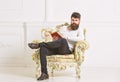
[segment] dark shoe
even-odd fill
[[[36,79],[40,81],[41,80],[49,79],[49,75],[44,73],[42,73],[40,77]]]
[[[39,48],[39,43],[28,43],[28,45],[31,49],[35,49]]]

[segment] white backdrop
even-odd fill
[[[0,58],[3,60],[0,60],[0,66],[4,65],[7,66],[24,66],[28,66],[33,64],[31,60],[31,54],[32,50],[27,47],[27,43],[33,40],[34,39],[40,39],[40,29],[43,27],[51,27],[57,25],[55,24],[60,24],[66,22],[70,22],[70,16],[72,12],[77,11],[81,13],[82,17],[81,21],[81,25],[82,27],[87,29],[87,40],[90,44],[90,48],[86,51],[85,57],[85,61],[82,66],[103,66],[116,67],[120,67],[120,51],[119,53],[120,45],[120,16],[120,1],[118,0],[67,0],[63,0],[65,1],[59,0],[10,0],[12,1],[6,0],[0,0],[0,29],[5,31],[0,33],[0,38],[1,36],[0,43]],[[9,37],[13,38],[11,39],[6,42],[10,42],[9,44],[17,43],[15,44],[13,48],[11,48],[7,51],[12,50],[17,47],[19,50],[18,52],[22,52],[24,53],[20,56],[19,57],[19,53],[10,52],[14,54],[10,54],[2,51],[1,47],[4,42],[2,42],[8,40],[4,37]],[[23,28],[23,22],[27,22],[27,26]],[[15,33],[15,36],[10,36],[8,31],[14,35]],[[5,3],[9,1],[9,4]],[[28,48],[24,50],[23,49],[23,48]],[[25,60],[20,60],[23,58]],[[19,62],[14,62],[16,60]],[[12,39],[14,39],[16,40],[12,40]],[[13,59],[14,56],[14,61]]]

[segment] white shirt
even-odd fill
[[[67,26],[62,26],[64,27],[61,27],[60,31],[59,31],[62,36],[66,39],[67,39],[69,48],[72,52],[73,48],[73,46],[74,46],[76,42],[84,39],[83,33],[83,29],[80,27],[79,26],[78,30],[73,30],[69,31],[67,28]]]

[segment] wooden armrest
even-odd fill
[[[74,52],[75,56],[75,60],[78,61],[79,61],[83,62],[84,60],[84,53],[86,49],[88,49],[89,46],[87,41],[83,40],[79,41],[76,43]]]
[[[76,49],[79,47],[80,47],[84,50],[88,49],[89,47],[89,45],[87,41],[83,40],[79,41],[78,41],[75,46],[75,50]]]

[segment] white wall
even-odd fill
[[[90,47],[85,56],[86,58],[84,64],[86,66],[101,66],[116,67],[120,67],[120,51],[119,53],[120,45],[120,36],[119,38],[120,34],[120,24],[116,23],[106,22],[102,22],[100,23],[93,23],[87,24],[88,29],[87,27],[88,32],[87,33],[87,39],[90,45]]]
[[[59,0],[11,0],[13,1],[5,0],[0,0],[0,29],[3,29],[0,33],[0,37],[2,37],[2,39],[0,39],[0,42],[5,44],[6,45],[4,42],[11,42],[9,43],[15,46],[11,48],[3,49],[3,47],[0,51],[0,58],[3,60],[0,60],[0,67],[1,65],[12,66],[17,66],[21,65],[26,66],[33,65],[33,63],[31,60],[31,53],[34,51],[27,47],[27,43],[32,41],[34,39],[40,39],[40,31],[41,27],[45,27],[50,26],[48,27],[53,27],[57,24],[60,24],[66,22],[70,22],[70,16],[73,11],[77,11],[81,13],[82,17],[81,21],[81,25],[82,27],[87,29],[87,40],[90,44],[90,48],[86,51],[85,57],[85,61],[82,66],[103,66],[116,67],[120,67],[120,59],[119,61],[120,55],[120,51],[119,53],[120,45],[120,16],[120,1],[118,0],[90,0],[63,0],[65,1]],[[15,52],[10,52],[14,54],[5,53],[10,50],[15,50],[13,49],[17,48],[25,54],[19,55],[20,54]],[[22,26],[24,21],[28,24],[26,26]],[[16,40],[7,40],[8,37],[15,39]],[[13,63],[13,58],[18,61]],[[10,34],[14,34],[12,36],[8,35]],[[19,45],[15,45],[12,43],[15,43]],[[9,4],[5,3],[9,1]],[[5,52],[1,51],[1,50],[5,50]],[[20,60],[23,58],[25,60]],[[11,32],[9,34],[8,30],[9,31]],[[25,49],[26,51],[22,50]]]
[[[17,20],[17,22],[30,21],[43,21],[45,18],[45,0],[0,0],[0,21],[12,21],[16,22]]]
[[[22,63],[27,63],[23,61],[25,60],[24,57],[25,59],[24,48],[25,50],[24,45],[24,29],[22,24],[20,23],[0,23],[0,66],[21,66],[25,65]]]

